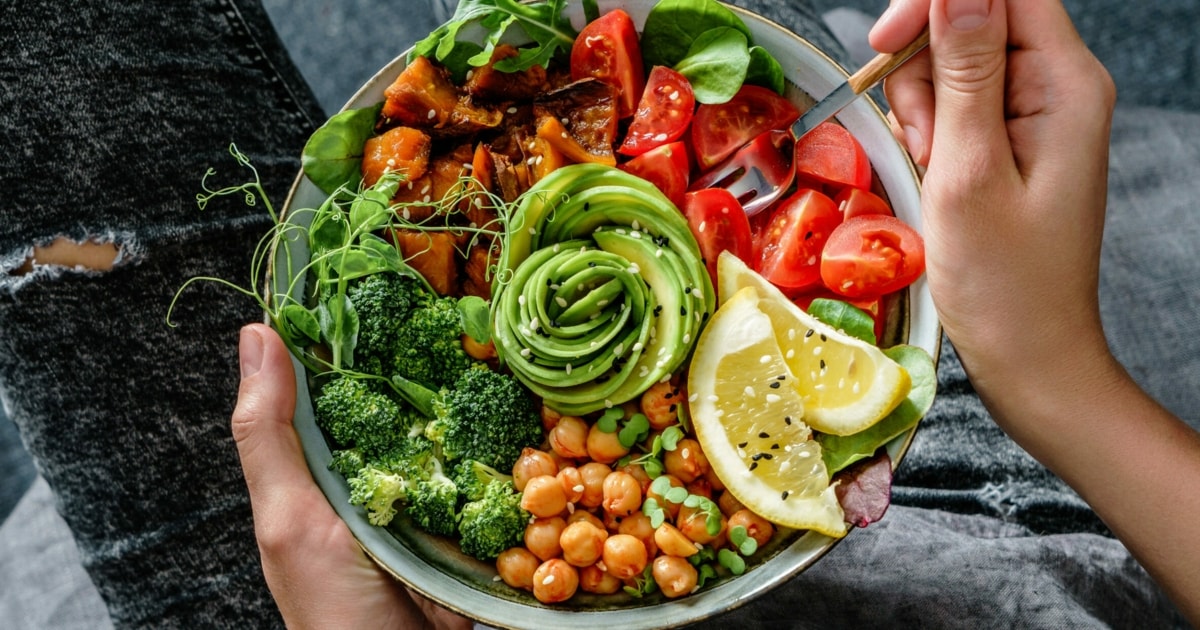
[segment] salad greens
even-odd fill
[[[736,29],[729,27],[718,27],[706,31],[694,40],[686,56],[675,65],[674,69],[687,78],[693,89],[697,103],[722,103],[731,99],[742,86],[751,61],[751,57],[746,36]]]

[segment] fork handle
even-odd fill
[[[861,94],[875,85],[915,54],[927,46],[929,42],[930,34],[928,24],[916,38],[902,49],[894,53],[878,55],[853,74],[847,80],[855,94]]]

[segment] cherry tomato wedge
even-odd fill
[[[619,166],[622,170],[645,179],[653,184],[661,191],[678,207],[683,208],[685,201],[685,194],[689,184],[690,166],[687,148],[683,142],[674,142],[653,149],[638,156]]]
[[[769,89],[752,85],[744,85],[731,100],[720,104],[703,104],[697,107],[692,125],[691,139],[700,171],[707,170],[730,155],[737,149],[764,132],[773,129],[787,129],[799,116],[799,111],[790,101]]]
[[[798,191],[775,208],[759,237],[761,243],[759,258],[754,268],[766,279],[786,292],[821,286],[821,254],[830,235],[842,221],[842,216],[834,202],[821,192],[810,189]]]
[[[727,189],[711,188],[687,193],[683,209],[692,232],[698,242],[702,256],[715,287],[717,286],[717,257],[723,251],[728,250],[745,262],[749,259],[753,251],[749,220],[735,197]]]
[[[831,233],[820,259],[820,273],[825,286],[839,295],[856,298],[884,295],[906,287],[919,277],[925,268],[925,256],[923,239],[915,230],[896,217],[884,215],[862,215],[845,221]]]
[[[650,73],[643,93],[625,138],[618,150],[622,155],[637,156],[657,147],[676,141],[682,137],[690,125],[695,107],[695,98],[690,82],[680,73],[664,66],[655,66]]]
[[[869,159],[861,145],[845,128],[830,122],[826,122],[819,125],[797,141],[795,148],[795,164],[798,175],[834,185],[849,186],[866,190],[871,187],[872,175]]]
[[[618,9],[607,13],[584,27],[577,37],[572,47],[570,59],[570,70],[573,81],[592,77],[614,86],[619,91],[618,106],[618,116],[623,118],[633,115],[645,87],[645,74],[637,31],[629,14],[622,10]]]
[[[848,219],[856,216],[876,214],[887,215],[894,215],[890,205],[882,198],[868,190],[852,187],[845,187],[834,197],[834,201],[843,215],[843,219]]]

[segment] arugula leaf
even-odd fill
[[[839,329],[851,336],[867,342],[873,345],[877,344],[874,332],[874,321],[866,312],[842,301],[823,298],[819,298],[812,301],[807,311],[813,317],[835,329]]]
[[[664,65],[672,68],[687,56],[694,41],[702,34],[717,27],[727,27],[739,30],[749,41],[751,37],[749,29],[737,15],[715,0],[660,0],[649,13],[643,28],[641,46],[646,66]]]
[[[735,28],[722,26],[707,30],[694,40],[686,56],[675,65],[675,69],[688,79],[693,89],[697,102],[707,104],[727,103],[738,91],[742,85],[751,62],[747,37]]]
[[[313,133],[302,150],[301,163],[305,175],[326,194],[332,194],[340,187],[356,188],[361,180],[361,163],[365,141],[374,133],[375,122],[382,107],[380,103],[371,107],[348,110],[335,115]]]

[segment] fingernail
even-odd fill
[[[241,378],[245,379],[257,373],[261,368],[263,357],[263,344],[261,336],[256,331],[249,327],[241,328],[239,343],[239,354]]]
[[[918,161],[922,160],[924,148],[923,137],[915,127],[909,125],[903,127],[903,131],[906,145],[913,160]]]
[[[989,17],[991,6],[991,0],[946,0],[945,9],[945,14],[948,22],[952,28],[962,31],[971,31],[983,25]]]

